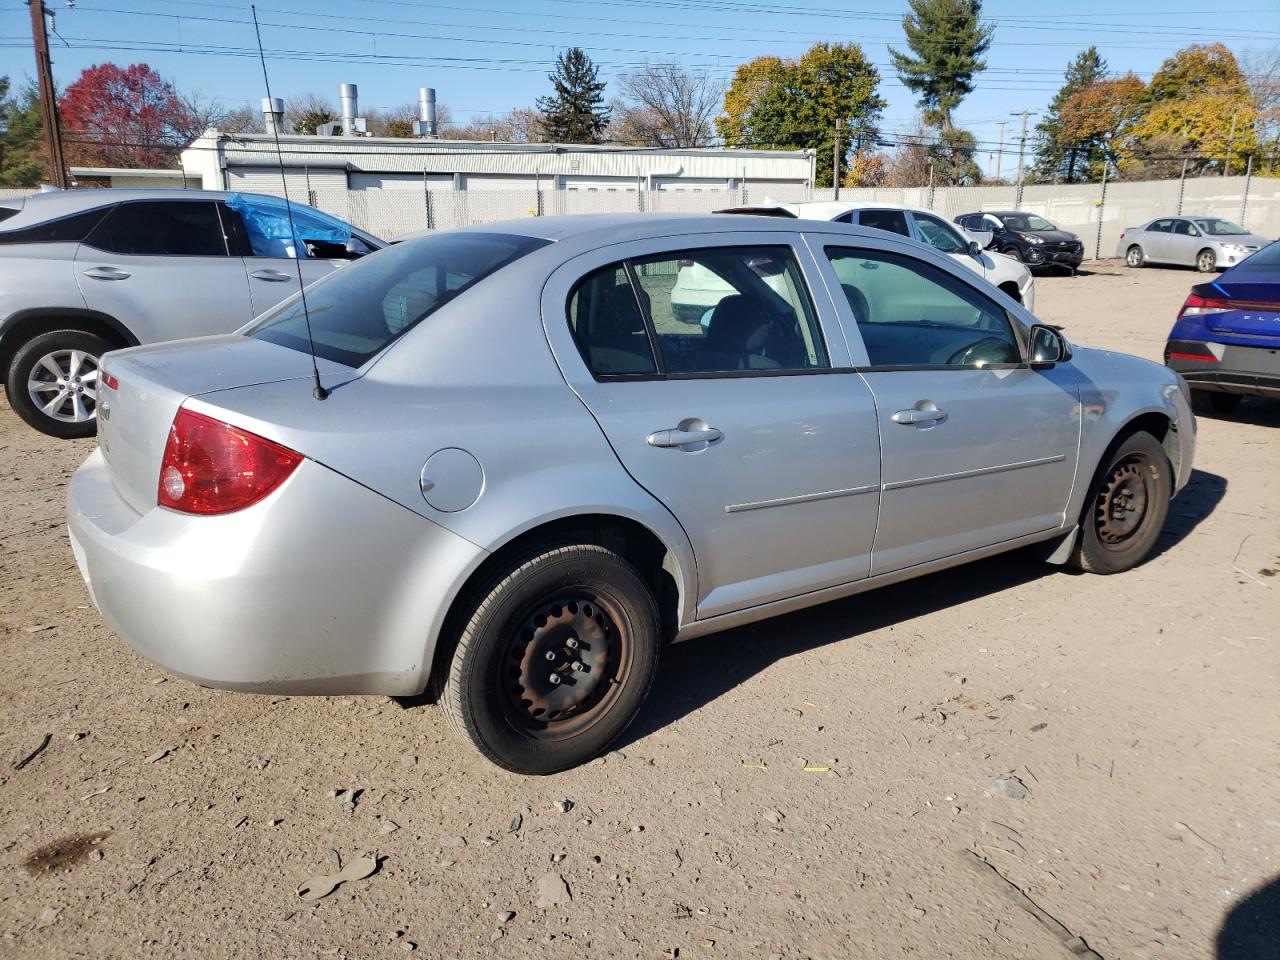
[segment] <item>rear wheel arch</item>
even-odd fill
[[[638,521],[617,514],[584,514],[564,517],[543,523],[519,534],[496,548],[466,579],[454,595],[437,638],[424,693],[433,701],[437,699],[448,676],[459,637],[474,607],[483,599],[488,587],[536,554],[561,546],[583,544],[602,546],[614,551],[634,566],[653,593],[660,614],[664,641],[669,641],[678,628],[685,587],[676,553],[651,529]]]
[[[5,381],[15,353],[26,343],[35,337],[58,330],[77,330],[98,336],[120,348],[138,346],[141,342],[124,324],[109,315],[96,311],[74,308],[57,309],[35,309],[16,312],[0,328],[0,384]]]

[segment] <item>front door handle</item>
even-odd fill
[[[110,266],[101,266],[88,269],[84,271],[84,275],[95,279],[104,280],[121,280],[130,278],[131,274],[118,268]]]
[[[892,416],[893,422],[902,425],[914,425],[938,423],[947,420],[947,413],[931,406],[897,411]]]
[[[648,445],[658,448],[680,448],[691,452],[703,449],[712,443],[721,440],[724,434],[718,429],[704,425],[681,424],[679,427],[654,431],[647,436]]]
[[[288,282],[294,279],[294,275],[281,271],[267,268],[253,271],[249,275],[256,279],[273,282]]]

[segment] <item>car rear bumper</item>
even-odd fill
[[[1251,396],[1280,397],[1280,348],[1249,347],[1197,341],[1169,340],[1165,349],[1165,364],[1180,373],[1192,388]],[[1198,359],[1215,356],[1216,360]]]
[[[73,476],[68,493],[68,521],[72,549],[96,607],[133,649],[173,673],[205,685],[260,692],[411,695],[425,688],[435,647],[431,627],[465,575],[485,555],[482,549],[313,461],[304,461],[289,480],[259,504],[234,514],[197,518],[157,507],[139,514],[116,492],[101,452],[96,450]]]

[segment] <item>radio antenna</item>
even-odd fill
[[[282,155],[278,125],[274,121],[271,125],[284,194],[303,311],[313,371],[313,397],[322,402],[330,393],[322,386],[318,369],[313,335],[302,272],[299,240],[294,222],[292,203],[289,198],[288,182]],[[251,9],[267,98],[272,98],[256,7],[251,4]]]

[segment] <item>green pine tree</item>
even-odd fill
[[[0,188],[17,188],[36,187],[47,175],[43,139],[43,119],[38,94],[33,85],[29,84],[15,96],[11,96],[9,77],[0,77]]]
[[[553,95],[538,98],[537,107],[541,114],[546,139],[551,142],[574,143],[598,143],[609,121],[610,111],[604,104],[605,82],[598,80],[598,68],[581,48],[574,47],[559,55],[555,72],[548,75],[553,85]]]
[[[1073,183],[1087,176],[1087,157],[1100,145],[1093,143],[1061,143],[1062,109],[1074,94],[1104,79],[1109,66],[1093,45],[1078,54],[1067,67],[1063,85],[1050,102],[1046,115],[1035,127],[1036,159],[1033,176],[1039,181]]]
[[[919,105],[925,112],[925,122],[945,132],[952,130],[952,113],[973,89],[973,77],[987,67],[982,56],[991,44],[994,26],[981,22],[981,0],[908,0],[911,12],[903,18],[902,24],[910,54],[890,48],[891,58],[903,84],[917,95]]]

